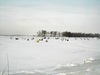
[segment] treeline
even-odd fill
[[[51,31],[49,32],[45,30],[40,30],[42,31],[37,32],[37,35],[41,37],[99,37],[100,39],[100,34],[98,33],[92,34],[94,33],[87,33],[75,32],[71,32],[65,31],[65,32]]]
[[[91,33],[81,33],[73,32],[75,33],[71,32],[66,32],[68,31],[62,33],[62,35],[66,37],[100,37],[100,34],[96,33],[95,34]]]

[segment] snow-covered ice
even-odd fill
[[[37,42],[37,40],[41,39],[40,37],[26,36],[0,36],[0,75],[5,69],[4,75],[7,75],[7,67],[5,66],[8,66],[7,63],[7,56],[8,54],[9,61],[9,74],[12,75],[99,75],[100,73],[100,40],[96,38],[89,38],[89,40],[82,38],[77,38],[77,40],[74,38],[60,37],[59,39],[55,39],[55,37],[51,37],[50,39],[47,38],[42,41]],[[62,38],[67,39],[69,39],[69,41],[63,40],[61,40]],[[15,38],[20,38],[17,40],[15,40]],[[48,40],[47,42],[45,41]],[[35,39],[32,39],[33,38]],[[30,40],[27,40],[28,39]]]

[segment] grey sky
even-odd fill
[[[50,30],[63,31],[81,32],[83,32],[100,33],[100,0],[0,0],[0,34],[24,34],[28,35],[32,34],[36,34],[36,32],[43,29],[45,30],[52,31]]]

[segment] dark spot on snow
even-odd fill
[[[15,40],[19,40],[19,38],[15,38]]]

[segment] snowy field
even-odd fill
[[[7,54],[8,55],[9,63],[9,75],[100,75],[100,39],[94,38],[69,38],[61,37],[58,39],[56,39],[53,37],[49,39],[47,38],[42,41],[38,41],[38,39],[42,39],[38,37],[34,37],[32,40],[33,37],[31,36],[12,36],[14,37],[6,36],[0,36],[0,75],[8,75]],[[14,39],[18,37],[20,39],[16,40]],[[48,40],[47,42],[45,41]],[[28,39],[30,40],[27,40]]]

